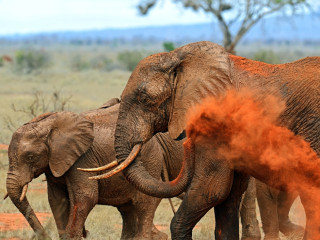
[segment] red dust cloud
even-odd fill
[[[302,137],[296,135],[287,128],[277,125],[277,120],[286,105],[274,96],[265,96],[259,99],[255,98],[256,94],[247,90],[237,92],[232,90],[224,96],[219,98],[208,98],[202,104],[195,107],[189,111],[187,124],[187,136],[193,139],[196,144],[201,144],[202,141],[212,143],[212,147],[215,149],[216,157],[226,159],[231,168],[242,171],[260,180],[273,187],[290,192],[298,192],[305,209],[307,218],[307,230],[308,239],[320,239],[320,160],[316,153]]]

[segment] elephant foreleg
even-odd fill
[[[259,226],[256,213],[256,185],[254,177],[250,177],[247,189],[243,195],[242,202],[240,207],[240,211],[242,227],[242,240],[249,239],[251,240],[256,239],[260,240],[261,239],[261,235]]]
[[[319,224],[320,220],[319,209],[319,201],[316,197],[317,195],[318,197],[320,193],[318,189],[313,189],[310,191],[308,191],[309,193],[304,192],[303,194],[300,194],[301,202],[304,207],[306,216],[306,225],[303,240],[312,240],[319,239],[320,237],[320,231]]]
[[[87,234],[87,233],[84,228],[84,224],[86,219],[88,215],[95,205],[96,203],[88,196],[81,196],[81,201],[77,200],[70,206],[70,211],[68,223],[66,229],[66,234],[69,240],[70,239],[82,239],[83,236]]]
[[[135,206],[137,210],[138,216],[138,232],[136,238],[137,239],[145,239],[164,240],[168,239],[167,235],[166,234],[159,231],[153,224],[154,215],[157,208],[161,200],[162,199],[151,197],[146,195],[141,193],[142,194],[138,194],[137,198],[137,202],[135,202]]]
[[[121,240],[128,239],[132,239],[136,236],[138,227],[138,215],[136,210],[133,204],[131,203],[129,203],[118,207],[118,209],[122,217],[123,223],[122,231],[121,236]]]
[[[50,179],[48,176],[47,178],[48,200],[55,220],[58,231],[59,237],[63,238],[68,221],[69,212],[70,208],[69,200],[67,194],[67,190],[65,186],[61,185],[58,186],[50,181]]]
[[[233,182],[232,187],[228,196],[225,200],[215,207],[216,226],[215,231],[215,240],[226,240],[239,239],[239,213],[241,198],[242,195],[247,188],[248,184],[249,177],[243,173],[234,172]]]
[[[197,223],[211,208],[219,204],[228,197],[232,185],[233,177],[233,171],[229,169],[226,162],[218,160],[201,159],[198,153],[197,157],[197,161],[199,161],[196,166],[194,177],[188,189],[187,190],[182,202],[171,223],[171,231],[172,239],[176,240],[179,239],[192,239],[192,230]],[[239,234],[237,233],[230,239],[238,239]],[[216,240],[223,239],[218,237]],[[221,233],[222,236],[227,233]],[[201,152],[205,154],[205,151]]]
[[[70,179],[67,179],[67,186],[69,195],[70,203],[70,210],[68,218],[68,222],[66,230],[67,239],[72,239],[76,240],[81,239],[88,233],[85,230],[84,224],[86,220],[88,215],[93,208],[98,202],[98,182],[92,181],[88,184],[84,186],[81,180],[88,177],[85,173],[83,177],[78,173],[76,173],[79,178],[73,177],[75,176],[69,175]]]
[[[294,236],[303,234],[304,230],[305,229],[301,226],[295,224],[290,221],[289,216],[290,209],[295,199],[297,198],[298,194],[296,193],[290,193],[282,191],[280,191],[278,195],[278,199],[277,203],[279,224],[279,230],[285,235],[291,237],[289,236]]]
[[[279,239],[279,227],[277,207],[277,200],[279,192],[280,191],[272,188],[271,188],[264,183],[258,180],[256,180],[256,186],[257,198],[260,211],[261,219],[262,223],[262,227],[265,235],[264,239],[271,239],[276,240],[274,239]]]

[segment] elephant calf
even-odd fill
[[[99,109],[83,113],[79,115],[71,112],[50,113],[39,116],[21,127],[14,133],[8,150],[9,160],[9,170],[7,176],[7,187],[8,195],[16,206],[25,217],[35,232],[48,238],[25,196],[28,183],[43,173],[47,176],[48,197],[60,238],[67,239],[81,239],[87,235],[84,226],[86,218],[96,204],[111,205],[117,207],[123,219],[123,226],[121,239],[167,239],[166,234],[158,231],[153,224],[154,213],[161,199],[148,196],[140,192],[127,182],[122,173],[118,174],[110,179],[95,181],[89,180],[88,177],[96,175],[96,173],[81,172],[76,169],[107,164],[115,159],[114,144],[114,134],[119,104],[108,107],[108,105]],[[139,158],[156,179],[160,179],[164,162],[169,170],[169,178],[172,179],[178,175],[180,169],[183,152],[181,143],[170,140],[166,134],[161,134],[150,140],[143,148]]]

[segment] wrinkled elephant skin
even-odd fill
[[[172,139],[176,139],[186,127],[186,117],[188,109],[209,96],[217,96],[223,94],[229,89],[237,89],[244,87],[259,89],[266,93],[278,94],[287,105],[283,123],[294,132],[304,137],[309,141],[313,149],[319,151],[320,147],[319,120],[319,115],[313,116],[315,112],[319,111],[320,57],[309,57],[288,64],[271,65],[228,54],[222,46],[209,42],[196,42],[178,48],[171,52],[154,54],[142,60],[133,71],[121,96],[121,100],[115,135],[115,144],[116,156],[119,162],[124,162],[134,145],[147,142],[155,133],[168,131]],[[192,239],[192,228],[211,207],[215,207],[216,223],[215,236],[217,240],[224,239],[239,239],[238,222],[238,212],[240,197],[246,187],[248,178],[245,174],[233,171],[220,159],[216,159],[214,154],[205,153],[211,146],[195,146],[196,160],[194,176],[182,204],[171,223],[172,239]],[[136,171],[135,166],[131,164],[124,172],[127,179],[142,191],[153,196],[166,197],[171,189],[158,192],[153,191],[157,185],[156,179],[150,186],[150,180],[147,187],[143,179],[150,179],[146,171]],[[305,127],[301,127],[308,118],[315,120],[317,124]]]
[[[39,116],[21,127],[14,133],[9,148],[9,168],[7,180],[7,186],[9,197],[24,215],[33,229],[38,233],[40,240],[48,238],[28,202],[26,197],[20,202],[22,188],[40,174],[45,173],[47,180],[49,201],[58,230],[59,236],[63,239],[82,239],[86,234],[84,223],[89,213],[96,204],[109,205],[117,207],[123,219],[123,226],[121,239],[167,239],[166,234],[158,231],[153,224],[153,218],[160,199],[148,196],[138,191],[126,181],[121,172],[110,179],[97,181],[89,180],[88,177],[98,174],[78,171],[77,168],[83,168],[103,165],[115,160],[114,143],[114,134],[119,105],[115,101],[113,105],[107,104],[99,109],[83,113],[79,115],[69,112],[52,113]],[[180,171],[183,152],[182,144],[171,140],[167,134],[159,134],[144,145],[137,162],[143,164],[153,177],[160,179],[163,166],[165,164],[169,174],[169,179],[174,179]]]

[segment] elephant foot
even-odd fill
[[[273,231],[273,233],[269,233],[265,234],[264,238],[262,239],[265,240],[280,240],[279,233],[279,232],[274,233]]]
[[[152,240],[167,240],[168,238],[167,234],[160,231],[153,225],[151,234]]]
[[[304,228],[303,229],[302,226],[300,230],[296,230],[289,233],[290,234],[285,234],[285,236],[286,236],[288,240],[296,240],[303,239],[304,237],[305,232]]]
[[[83,233],[83,238],[88,238],[89,236],[89,231],[84,229],[83,230],[82,235]]]
[[[249,237],[243,236],[245,237],[241,237],[241,240],[261,240],[261,237]]]
[[[286,237],[291,236],[295,236],[295,235],[299,236],[303,236],[305,230],[302,226],[298,225],[297,225],[293,223],[289,220],[285,221],[284,221],[279,224],[279,229]]]
[[[242,227],[242,235],[241,240],[260,240],[261,238],[261,234],[260,229],[257,222],[257,224],[248,224],[244,227]]]

